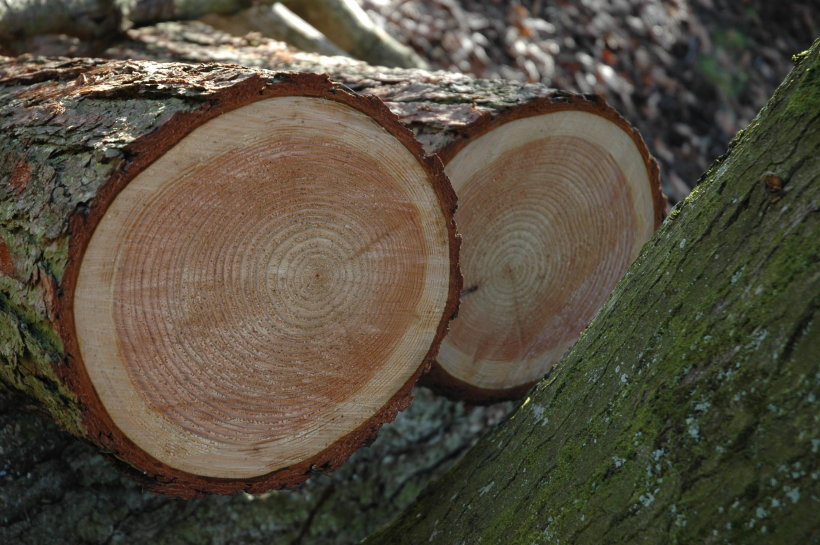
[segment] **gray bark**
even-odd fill
[[[328,57],[295,51],[280,42],[252,35],[241,37],[231,36],[200,22],[177,22],[129,30],[128,39],[111,47],[102,54],[107,58],[199,63],[218,62],[279,71],[311,72],[326,74],[355,92],[379,97],[416,136],[428,153],[439,152],[451,144],[471,125],[537,99],[548,98],[560,101],[571,95],[543,85],[497,80],[479,80],[463,74],[441,71],[432,72],[416,69],[386,68],[343,57]],[[587,96],[588,100],[603,105],[603,100],[596,96]]]
[[[343,467],[328,476],[319,474],[293,491],[274,491],[261,495],[213,496],[191,500],[172,499],[144,492],[138,484],[120,475],[108,461],[93,448],[60,431],[49,419],[27,411],[25,403],[0,391],[0,544],[106,544],[251,543],[350,544],[358,542],[405,508],[426,484],[452,466],[488,427],[498,422],[512,405],[471,408],[433,396],[428,390],[417,389],[415,402],[392,423],[383,427],[377,440],[370,447],[359,450]]]

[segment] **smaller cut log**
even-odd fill
[[[285,74],[229,67],[90,60],[0,60],[0,380],[7,388],[39,401],[63,428],[104,450],[153,491],[184,497],[295,486],[313,473],[333,470],[410,403],[412,385],[433,359],[458,302],[461,280],[457,265],[458,242],[452,217],[456,199],[437,159],[425,155],[413,137],[377,99],[357,95],[315,74]]]
[[[589,97],[556,95],[507,109],[470,126],[440,154],[460,201],[455,220],[463,237],[461,264],[465,279],[460,312],[425,383],[450,396],[483,403],[519,398],[536,383],[577,339],[660,224],[665,214],[666,201],[661,192],[658,167],[637,131],[612,108]]]
[[[658,167],[637,131],[599,96],[569,93],[538,85],[480,80],[452,73],[377,68],[345,58],[331,58],[294,52],[279,43],[264,39],[231,37],[200,24],[167,24],[130,31],[132,40],[108,51],[109,55],[204,62],[212,60],[286,70],[325,72],[355,91],[378,95],[430,151],[439,155],[460,198],[456,219],[464,241],[460,261],[465,278],[461,309],[424,384],[451,397],[484,403],[520,397],[555,363],[585,328],[665,216],[666,200],[661,192]]]

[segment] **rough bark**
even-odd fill
[[[352,59],[340,57],[327,57],[295,51],[282,43],[255,35],[236,38],[202,23],[193,21],[177,23],[162,23],[155,26],[133,29],[128,32],[129,40],[111,47],[102,54],[107,58],[199,63],[217,62],[282,71],[326,73],[355,92],[378,96],[414,133],[428,153],[439,153],[448,146],[463,139],[469,128],[480,122],[485,123],[508,109],[539,100],[555,99],[558,103],[580,95],[558,91],[542,85],[502,81],[477,80],[467,75],[441,71],[429,72],[421,70],[377,67]],[[589,96],[584,99],[596,104],[602,104],[598,97]]]
[[[49,419],[23,410],[20,401],[0,391],[0,542],[8,545],[29,544],[233,543],[355,544],[410,504],[425,484],[451,467],[488,427],[500,421],[512,404],[471,408],[433,395],[425,389],[417,389],[415,402],[393,422],[383,427],[377,440],[368,448],[359,449],[343,467],[329,475],[318,475],[294,490],[273,491],[262,495],[212,496],[190,500],[174,499],[147,493],[136,483],[120,475],[95,449],[60,431]]]
[[[531,393],[511,417],[483,439],[453,470],[431,485],[401,517],[368,539],[366,543],[638,543],[816,543],[820,537],[820,319],[820,39],[809,52],[797,56],[795,69],[750,126],[736,137],[727,153],[714,164],[691,195],[673,211],[568,356]]]
[[[283,70],[329,73],[333,79],[358,92],[379,96],[424,145],[426,151],[438,154],[446,166],[471,141],[510,121],[564,110],[589,112],[615,123],[632,138],[640,152],[650,181],[655,216],[647,219],[657,227],[665,215],[666,201],[660,190],[658,169],[637,132],[598,96],[567,93],[536,84],[480,80],[452,73],[378,68],[350,59],[312,55],[288,50],[283,44],[251,35],[241,38],[230,36],[200,23],[167,23],[128,32],[131,40],[108,50],[105,55],[117,58],[140,58],[194,62],[218,61]],[[536,381],[530,379],[501,387],[479,387],[453,375],[437,361],[429,375],[422,377],[422,383],[445,395],[480,403],[520,398]]]
[[[390,421],[411,402],[410,388],[425,364],[374,417],[314,458],[258,478],[224,480],[198,477],[166,466],[136,447],[104,410],[84,368],[74,328],[73,295],[83,253],[96,223],[122,187],[196,127],[221,113],[268,97],[297,95],[329,98],[368,114],[413,151],[431,173],[438,172],[434,187],[448,186],[439,162],[429,157],[421,159],[422,149],[378,102],[350,93],[318,75],[283,74],[235,67],[172,65],[134,62],[79,60],[17,62],[0,58],[0,271],[0,383],[36,401],[62,428],[100,448],[122,462],[123,470],[163,493],[192,497],[205,491],[227,493],[262,491],[303,482],[315,471],[331,471],[376,433],[382,422]],[[451,302],[445,312],[449,317],[455,310],[460,282],[452,269]],[[434,345],[426,357],[432,360],[446,328],[446,319],[439,324]],[[442,201],[442,210],[451,216],[455,198],[450,188]],[[451,267],[455,267],[458,244],[450,221]]]

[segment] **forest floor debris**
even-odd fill
[[[508,2],[499,0],[359,0],[370,16],[403,43],[410,45],[435,68],[466,72],[482,78],[500,78],[540,82],[563,89],[602,95],[638,128],[661,165],[664,189],[673,203],[685,197],[714,159],[726,151],[730,139],[751,121],[792,67],[792,56],[808,48],[820,30],[820,5],[806,0],[775,2],[768,0],[530,0]]]

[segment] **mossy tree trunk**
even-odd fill
[[[483,439],[453,470],[431,485],[405,514],[366,541],[370,543],[675,543],[818,543],[820,537],[820,316],[820,41],[796,59],[796,68],[749,128],[742,132],[656,234],[571,352],[530,394],[510,418]]]

